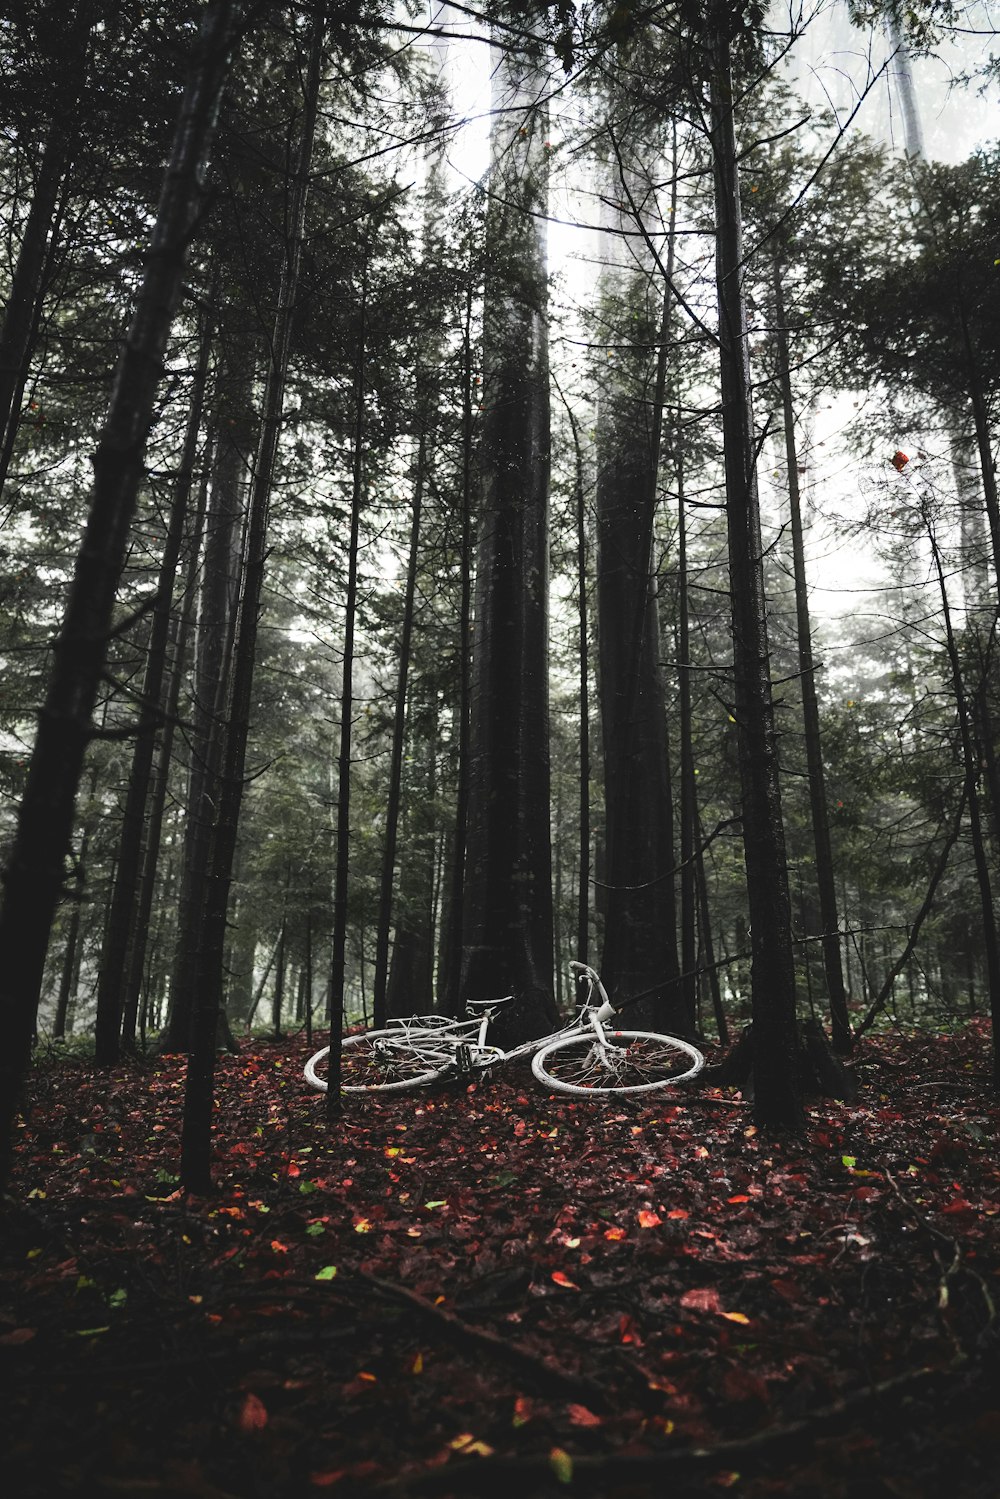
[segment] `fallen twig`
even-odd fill
[[[523,1377],[539,1392],[556,1398],[583,1403],[596,1412],[607,1408],[607,1400],[601,1387],[596,1382],[564,1370],[520,1344],[469,1324],[455,1314],[430,1302],[409,1288],[360,1271],[358,1278],[389,1296],[417,1310],[424,1319],[445,1330],[453,1342],[481,1352],[485,1351]]]

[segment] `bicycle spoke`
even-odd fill
[[[568,1039],[542,1049],[533,1062],[533,1070],[538,1080],[558,1091],[582,1094],[648,1091],[693,1077],[702,1065],[701,1054],[684,1042],[650,1033],[610,1031],[603,1043],[591,1035]]]

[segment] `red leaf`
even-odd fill
[[[563,1271],[557,1271],[552,1272],[551,1278],[554,1283],[563,1287],[579,1290],[579,1288]]]
[[[641,1209],[638,1214],[638,1221],[641,1228],[650,1229],[660,1225],[662,1220],[658,1214],[654,1211],[646,1209]]]
[[[571,1424],[582,1427],[596,1427],[603,1424],[602,1418],[590,1411],[587,1407],[577,1404],[568,1404],[567,1411]]]
[[[722,1309],[718,1291],[714,1288],[694,1288],[684,1293],[680,1299],[680,1305],[684,1308],[708,1312],[720,1313]]]
[[[248,1392],[245,1397],[240,1411],[238,1423],[241,1430],[248,1433],[262,1429],[268,1423],[268,1414],[266,1408],[260,1399],[253,1392]]]

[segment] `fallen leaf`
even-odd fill
[[[686,1309],[717,1313],[722,1311],[719,1293],[715,1288],[694,1288],[681,1295],[679,1304]]]
[[[258,1396],[251,1392],[247,1392],[240,1410],[238,1423],[241,1430],[248,1433],[263,1429],[268,1424],[268,1411]]]
[[[566,1409],[571,1424],[581,1427],[596,1427],[603,1424],[602,1418],[591,1411],[585,1406],[578,1404],[569,1404]]]
[[[558,1481],[564,1484],[568,1484],[572,1481],[573,1471],[573,1459],[564,1449],[555,1446],[549,1452],[549,1465]]]

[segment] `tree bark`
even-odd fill
[[[426,414],[418,391],[420,429],[416,458],[406,581],[394,708],[393,732],[386,816],[386,832],[381,873],[373,996],[373,1022],[376,1029],[384,1026],[387,1013],[386,992],[389,964],[389,938],[392,921],[392,901],[401,795],[402,768],[407,709],[407,694],[419,556],[421,513],[427,454]]]
[[[45,278],[49,243],[54,229],[57,202],[68,159],[68,141],[62,122],[53,122],[49,129],[20,246],[0,337],[0,492],[4,486],[19,424],[20,406],[32,353],[33,336],[38,324],[39,303]]]
[[[472,545],[473,527],[472,506],[474,425],[472,379],[472,322],[474,286],[470,267],[465,308],[462,353],[462,464],[460,514],[459,682],[454,712],[457,723],[457,777],[454,829],[451,842],[447,894],[443,904],[447,920],[447,932],[439,981],[439,1003],[444,1012],[454,1016],[462,1013],[461,982],[463,949],[464,895],[469,796],[472,606]]]
[[[491,185],[493,194],[487,230],[491,251],[484,296],[484,411],[481,450],[482,501],[479,534],[471,703],[468,834],[463,919],[462,997],[479,999],[514,993],[517,1002],[504,1013],[498,1045],[536,1035],[554,1023],[547,668],[549,426],[544,235],[537,211],[545,206],[544,81],[531,62],[495,47]]]
[[[674,865],[673,805],[657,603],[651,576],[666,365],[665,335],[669,325],[670,291],[664,285],[659,350],[652,381],[643,352],[621,358],[610,369],[598,410],[596,495],[598,558],[598,660],[604,763],[606,850],[605,928],[601,972],[612,998],[627,1000],[638,994],[650,996],[629,1014],[633,1022],[691,1031],[694,1015],[684,1013],[680,1000]],[[623,195],[635,202],[622,152],[614,141],[618,177],[609,176],[602,194],[602,216],[610,241],[609,262],[602,281],[612,327],[616,326],[615,302],[632,291],[620,258],[622,214],[613,206]]]
[[[745,273],[735,131],[729,8],[717,3],[710,14],[712,61],[710,84],[711,134],[716,211],[716,278],[719,313],[721,383],[735,687],[734,714],[738,727],[743,833],[751,933],[754,1097],[755,1118],[761,1126],[798,1131],[805,1126],[798,1080],[798,1036],[789,890],[782,818],[763,575],[763,553],[756,468],[756,436],[753,422],[744,278]]]
[[[355,410],[352,491],[348,553],[348,574],[345,614],[338,767],[337,823],[335,852],[334,911],[331,958],[330,997],[330,1045],[325,1115],[330,1122],[338,1120],[341,1112],[340,1088],[342,1043],[345,1014],[346,943],[350,853],[351,752],[352,742],[354,646],[357,599],[360,515],[364,488],[365,386],[367,320],[368,246],[364,248],[355,377]]]
[[[324,29],[321,10],[313,18],[304,99],[304,115],[296,169],[289,235],[283,263],[248,511],[243,586],[238,611],[219,803],[213,829],[205,907],[197,965],[181,1142],[181,1178],[187,1190],[205,1193],[211,1186],[211,1125],[217,1033],[222,1010],[223,964],[228,906],[243,790],[247,740],[251,715],[258,624],[266,559],[270,496],[279,439],[308,193],[308,179],[317,116]]]
[[[993,1036],[993,1086],[1000,1091],[1000,944],[982,816],[980,790],[980,760],[973,739],[968,702],[959,654],[952,624],[949,597],[940,553],[931,517],[925,514],[924,518],[940,592],[946,635],[946,647],[952,676],[963,761],[964,780],[983,926],[982,934]]]
[[[839,922],[826,793],[819,710],[812,645],[812,636],[801,512],[795,422],[781,267],[776,255],[772,264],[779,383],[781,392],[792,541],[796,611],[798,662],[802,699],[804,734],[819,905],[821,943],[834,1049],[839,1055],[849,1055],[853,1047],[840,954]]]
[[[184,676],[188,641],[193,620],[197,569],[200,556],[208,489],[208,458],[202,479],[190,543],[190,553],[185,575],[183,602],[171,647],[172,655],[164,724],[156,763],[151,779],[146,817],[141,879],[124,981],[123,1045],[127,1048],[133,1043],[140,1000],[157,875],[164,817],[181,689]]]
[[[152,617],[142,689],[141,720],[155,714],[160,722],[139,722],[133,752],[117,856],[116,874],[98,981],[95,1063],[98,1067],[115,1064],[121,1053],[121,1022],[125,1010],[130,951],[135,938],[141,880],[144,829],[158,730],[162,728],[166,705],[163,700],[165,679],[168,697],[167,658],[175,579],[186,522],[197,455],[210,344],[208,328],[203,327],[184,444],[174,491],[158,577],[156,603]],[[134,1020],[130,1040],[134,1043]]]
[[[222,363],[217,375],[216,436],[212,486],[207,519],[197,623],[189,771],[175,949],[171,975],[169,1018],[162,1044],[169,1051],[186,1051],[190,1045],[192,1008],[204,915],[213,823],[221,795],[220,779],[225,740],[225,710],[231,665],[239,583],[241,525],[244,517],[247,454],[250,449],[255,346],[242,328],[230,326],[222,339]]]
[[[85,750],[94,732],[91,717],[103,669],[114,607],[166,345],[180,293],[187,250],[201,204],[205,166],[228,66],[235,6],[230,0],[217,0],[206,8],[165,176],[148,260],[112,393],[107,420],[95,456],[91,507],[60,632],[53,649],[53,665],[7,871],[0,925],[0,1011],[7,1040],[0,1063],[0,1180],[6,1180],[15,1111],[28,1061],[52,917],[59,895]]]

